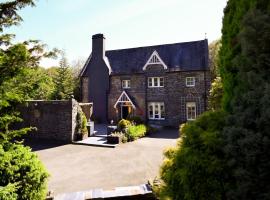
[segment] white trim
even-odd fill
[[[112,70],[111,66],[110,65],[109,59],[105,56],[104,55],[103,59],[109,70],[109,76],[111,74]]]
[[[161,106],[163,106],[164,114],[165,115],[165,105],[164,102],[148,102],[147,109],[148,107],[148,119],[153,120],[165,120],[165,117],[166,116],[162,117],[160,116],[162,115]],[[156,105],[158,108],[158,114],[156,114],[160,117],[156,118],[155,115],[155,109]],[[151,118],[150,113],[150,109],[151,105],[153,110],[151,111],[153,112],[152,115],[153,115]]]
[[[196,80],[195,77],[186,77],[186,87],[194,87],[195,85]],[[192,79],[192,83],[193,84],[188,84],[188,82],[191,82],[190,80],[188,81],[188,79]]]
[[[149,77],[148,78],[147,80],[148,88],[151,88],[164,87],[164,83],[165,85],[164,81],[165,83],[164,78],[164,77]],[[154,79],[157,78],[157,84],[159,85],[155,86],[154,83],[155,82]],[[162,78],[163,80],[163,84],[161,87],[160,82],[161,82],[160,79]],[[151,80],[151,85],[149,84],[150,82],[150,78]]]
[[[121,82],[123,90],[124,89],[129,89],[132,87],[130,86],[131,82],[130,79],[123,79]]]
[[[135,109],[137,108],[135,106],[125,91],[123,91],[119,97],[117,101],[114,106],[115,109],[118,103],[124,103],[128,102],[131,103],[131,104],[134,110]],[[128,100],[123,100],[125,101],[121,100],[123,98],[121,97],[126,97],[127,99]]]
[[[155,50],[151,55],[147,61],[143,68],[143,70],[146,70],[146,68],[148,65],[159,64],[163,65],[164,69],[167,69],[168,68],[161,58],[160,57],[157,51]],[[159,62],[151,62],[152,58],[156,56],[158,58]]]
[[[189,121],[195,120],[197,116],[196,107],[196,102],[187,102],[186,105],[186,119]],[[190,117],[188,114],[188,108],[192,108],[193,106],[195,108],[194,113],[194,118],[192,118],[193,113]]]

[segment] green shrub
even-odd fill
[[[129,141],[133,141],[144,136],[145,136],[146,132],[146,126],[142,124],[140,125],[133,125],[128,127],[127,133],[127,137]]]
[[[79,111],[77,114],[76,123],[77,121],[77,133],[79,134],[83,134],[83,135],[88,133],[87,126],[87,119],[85,115],[82,111]]]
[[[128,142],[128,140],[126,134],[125,134],[122,132],[114,132],[110,135],[112,136],[116,136],[119,137],[122,143],[124,143]]]
[[[136,124],[136,125],[143,124],[144,124],[144,122],[140,116],[131,116],[133,117],[129,117],[128,120]]]
[[[125,119],[121,119],[118,123],[118,129],[121,130],[125,129],[132,125],[130,121]]]
[[[160,194],[165,195],[161,198],[169,197],[175,200],[185,199],[189,200],[196,199],[205,200],[212,199],[210,200],[222,199],[225,189],[225,178],[227,172],[223,149],[224,145],[223,135],[221,134],[225,121],[225,114],[221,112],[206,112],[200,116],[195,122],[189,122],[181,127],[181,133],[182,137],[179,141],[176,149],[169,149],[164,152],[165,158],[161,168],[161,177],[165,184]]]
[[[3,187],[1,185],[0,188],[0,199],[3,200],[16,200],[18,199],[18,195],[16,193],[17,186],[16,185],[18,184],[11,184],[9,183],[8,185]]]
[[[49,175],[35,153],[31,152],[31,149],[20,144],[5,143],[5,145],[0,145],[0,186],[6,186],[0,189],[0,199],[9,199],[32,200],[38,200],[45,199],[47,190],[47,180]]]

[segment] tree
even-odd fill
[[[54,76],[55,89],[53,94],[53,98],[56,99],[60,100],[63,99],[69,99],[73,93],[75,85],[74,80],[71,69],[68,64],[68,62],[64,52],[62,52],[61,59],[59,65],[60,65],[58,69],[57,67],[57,73],[55,77]]]
[[[220,110],[222,105],[223,89],[221,78],[222,77],[216,77],[213,81],[211,85],[211,89],[210,90],[208,100],[209,98],[209,109],[214,111],[215,110]]]
[[[16,85],[20,85],[17,81],[21,80],[23,75],[28,72],[35,69],[38,65],[41,58],[44,57],[54,56],[56,51],[48,52],[44,51],[45,46],[36,40],[31,40],[15,44],[12,43],[12,39],[15,35],[5,34],[1,34],[0,39],[0,123],[0,199],[20,199],[24,200],[29,199],[44,199],[46,192],[46,182],[48,174],[35,154],[30,151],[30,149],[23,146],[16,142],[20,136],[26,133],[33,128],[11,129],[13,123],[21,121],[19,114],[16,109],[17,105],[23,102],[24,98],[27,97],[26,91],[20,91]],[[4,28],[19,24],[22,20],[17,11],[26,6],[30,5],[34,6],[34,0],[15,0],[13,1],[8,1],[4,3],[0,3],[0,33],[2,33]],[[29,83],[26,88],[32,88],[37,82]],[[13,88],[12,89],[12,85],[17,87]]]
[[[218,58],[222,85],[224,94],[222,100],[221,111],[216,111],[204,114],[192,123],[187,123],[182,130],[182,141],[177,146],[176,150],[169,154],[163,165],[161,176],[164,182],[162,193],[174,199],[269,199],[270,193],[270,128],[269,124],[270,118],[270,15],[270,0],[229,0],[224,12],[221,46]]]
[[[207,200],[224,199],[225,193],[226,173],[227,173],[224,156],[223,149],[224,144],[222,136],[220,133],[224,124],[225,113],[219,111],[214,112],[206,112],[195,121],[187,123],[181,127],[181,138],[176,148],[167,150],[165,153],[165,159],[161,168],[161,177],[164,182],[160,193],[162,200],[167,198],[175,200],[190,200],[194,199]]]
[[[220,73],[218,67],[218,56],[221,45],[221,41],[220,40],[217,40],[213,41],[213,42],[209,44],[209,66],[212,80],[215,79],[215,78],[220,76]]]
[[[224,14],[223,27],[222,46],[220,55],[221,61],[222,76],[224,81],[224,109],[230,114],[223,132],[226,145],[224,149],[228,159],[228,165],[232,172],[232,178],[227,194],[228,198],[233,199],[267,199],[270,195],[270,163],[269,159],[270,155],[270,129],[269,125],[270,115],[270,99],[270,82],[269,78],[270,74],[270,2],[262,0],[238,1],[230,0]]]
[[[72,73],[74,81],[74,89],[73,94],[74,92],[74,98],[78,101],[82,100],[81,99],[80,90],[81,89],[80,86],[80,73],[84,66],[85,62],[85,60],[83,59],[77,59],[79,60],[74,60],[72,63]]]

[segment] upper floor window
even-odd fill
[[[194,87],[195,85],[195,77],[186,77],[186,86],[189,87]]]
[[[187,120],[195,120],[196,118],[196,103],[194,102],[187,102],[186,105],[186,112]]]
[[[164,87],[164,77],[149,77],[148,80],[148,87]]]
[[[165,119],[165,111],[164,102],[151,102],[149,103],[148,104],[148,118],[151,119]]]
[[[130,80],[122,80],[122,87],[123,89],[127,89],[130,88]]]

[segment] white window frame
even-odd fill
[[[186,86],[189,87],[194,87],[195,85],[195,77],[186,77]]]
[[[187,102],[186,105],[186,117],[188,121],[190,121],[195,120],[197,116],[196,107],[196,102]],[[194,108],[194,110],[192,111],[188,110],[191,109]],[[190,114],[188,113],[193,112],[195,113],[191,114],[191,117]]]
[[[149,88],[164,87],[164,82],[165,84],[164,77],[148,77],[148,86]],[[157,85],[155,85],[155,80],[157,83]],[[163,84],[160,83],[162,82]],[[161,81],[162,80],[164,81]]]
[[[130,80],[128,79],[124,79],[126,80],[122,80],[122,88],[125,89],[129,89],[130,87]]]
[[[165,106],[164,102],[149,102],[148,105],[148,119],[155,120],[164,120],[165,118]],[[163,111],[161,109],[161,107],[163,107]],[[163,112],[163,116],[162,117],[162,112]],[[152,114],[150,113],[152,110]]]

